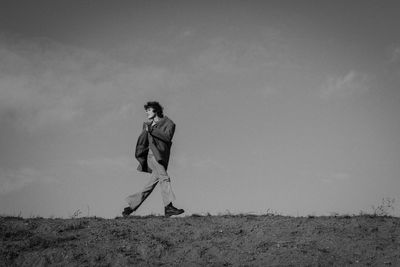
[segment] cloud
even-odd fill
[[[347,73],[346,75],[333,77],[329,77],[323,86],[319,93],[321,98],[325,99],[347,97],[352,96],[358,94],[362,94],[370,89],[369,83],[371,79],[367,74],[357,72],[353,70]]]
[[[391,46],[389,49],[389,59],[387,60],[388,66],[390,71],[393,75],[395,77],[394,82],[398,84],[393,85],[396,87],[398,87],[398,85],[400,77],[400,46],[396,45],[398,46]]]
[[[343,181],[346,181],[352,178],[352,176],[348,173],[340,172],[336,172],[338,173],[332,173],[320,176],[320,180],[325,183],[331,183]]]
[[[214,172],[219,172],[229,173],[230,169],[226,164],[221,161],[210,156],[208,157],[204,157],[182,153],[183,154],[175,155],[173,157],[172,164],[176,165],[177,169],[183,169],[185,168],[195,172],[195,173]]]
[[[94,158],[79,160],[75,162],[80,166],[85,168],[96,169],[128,169],[130,170],[135,169],[132,165],[132,159],[128,157],[96,157],[98,158]]]
[[[10,125],[29,132],[38,132],[59,127],[78,128],[82,126],[89,127],[99,121],[108,121],[121,118],[133,110],[135,106],[141,104],[146,97],[175,90],[186,83],[184,76],[163,67],[125,63],[115,60],[100,53],[58,43],[48,39],[22,39],[0,36],[0,123],[3,128]]]
[[[6,120],[29,131],[35,131],[44,127],[72,122],[81,116],[87,111],[86,105],[88,93],[93,87],[91,80],[95,81],[90,67],[85,68],[84,64],[93,64],[94,58],[82,51],[69,47],[63,46],[46,39],[40,39],[33,41],[6,41],[0,42],[1,63],[3,67],[0,71],[1,78],[0,83],[0,114],[2,121]]]
[[[273,64],[282,63],[281,57],[284,53],[277,51],[278,46],[268,47],[260,42],[250,42],[240,41],[234,42],[221,38],[211,40],[206,48],[187,57],[193,60],[186,63],[192,68],[186,68],[180,65],[175,68],[156,64],[124,62],[97,52],[58,43],[49,39],[22,39],[0,36],[0,124],[13,125],[30,132],[41,131],[45,128],[59,127],[64,125],[70,128],[85,126],[89,127],[100,120],[105,121],[118,118],[134,110],[136,105],[142,105],[143,100],[156,96],[163,97],[181,92],[194,83],[205,80],[203,76],[212,73],[222,80],[226,80],[217,73],[223,73],[248,79],[256,81],[265,76],[264,68]],[[141,46],[131,48],[139,51],[130,51],[130,54],[141,54]],[[257,86],[264,89],[265,78]],[[147,57],[156,58],[152,53],[147,53]],[[188,28],[186,35],[194,31]],[[153,59],[141,62],[155,62]]]
[[[120,156],[116,157],[96,157],[79,160],[75,161],[76,166],[82,170],[86,173],[89,173],[93,175],[107,176],[111,176],[128,177],[132,175],[137,173],[136,169],[138,164],[135,160],[129,157]]]
[[[392,63],[396,63],[400,62],[400,46],[398,46],[391,49],[391,51],[390,62]]]
[[[45,182],[49,182],[54,180],[45,175],[41,172],[35,169],[31,168],[7,169],[0,168],[0,195],[7,194],[21,189],[28,185],[38,181]]]
[[[179,33],[179,37],[184,38],[192,37],[196,34],[196,30],[193,28],[187,28],[185,29]]]
[[[251,42],[237,40],[233,41],[226,38],[215,38],[210,40],[206,49],[201,52],[195,59],[194,65],[203,70],[207,70],[221,74],[247,74],[262,71],[269,67],[278,65],[291,64],[288,58],[283,51],[281,46],[277,45],[280,41],[275,37],[267,42],[259,42],[255,41]],[[266,45],[267,43],[271,45]]]

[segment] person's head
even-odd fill
[[[152,102],[147,102],[144,106],[148,119],[151,120],[155,118],[156,116],[160,118],[164,117],[163,112],[163,108],[159,103],[155,101],[150,101]]]

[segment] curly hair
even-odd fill
[[[155,112],[158,117],[162,118],[164,116],[163,113],[163,108],[158,102],[154,101],[149,101],[151,102],[147,102],[144,106],[144,109],[147,110],[148,108],[152,108],[154,112]]]

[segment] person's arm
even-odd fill
[[[158,128],[153,127],[149,132],[151,135],[165,142],[170,143],[172,140],[175,130],[175,124],[170,124],[172,125],[168,125],[162,130]]]

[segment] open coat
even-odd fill
[[[135,152],[135,156],[139,163],[137,170],[151,173],[151,169],[148,168],[147,159],[149,149],[151,149],[157,161],[167,170],[172,142],[172,140],[175,130],[175,123],[170,119],[166,115],[153,126],[150,127],[151,123],[147,123],[149,131],[145,131],[146,121],[143,125],[143,130],[139,137],[137,141]]]

